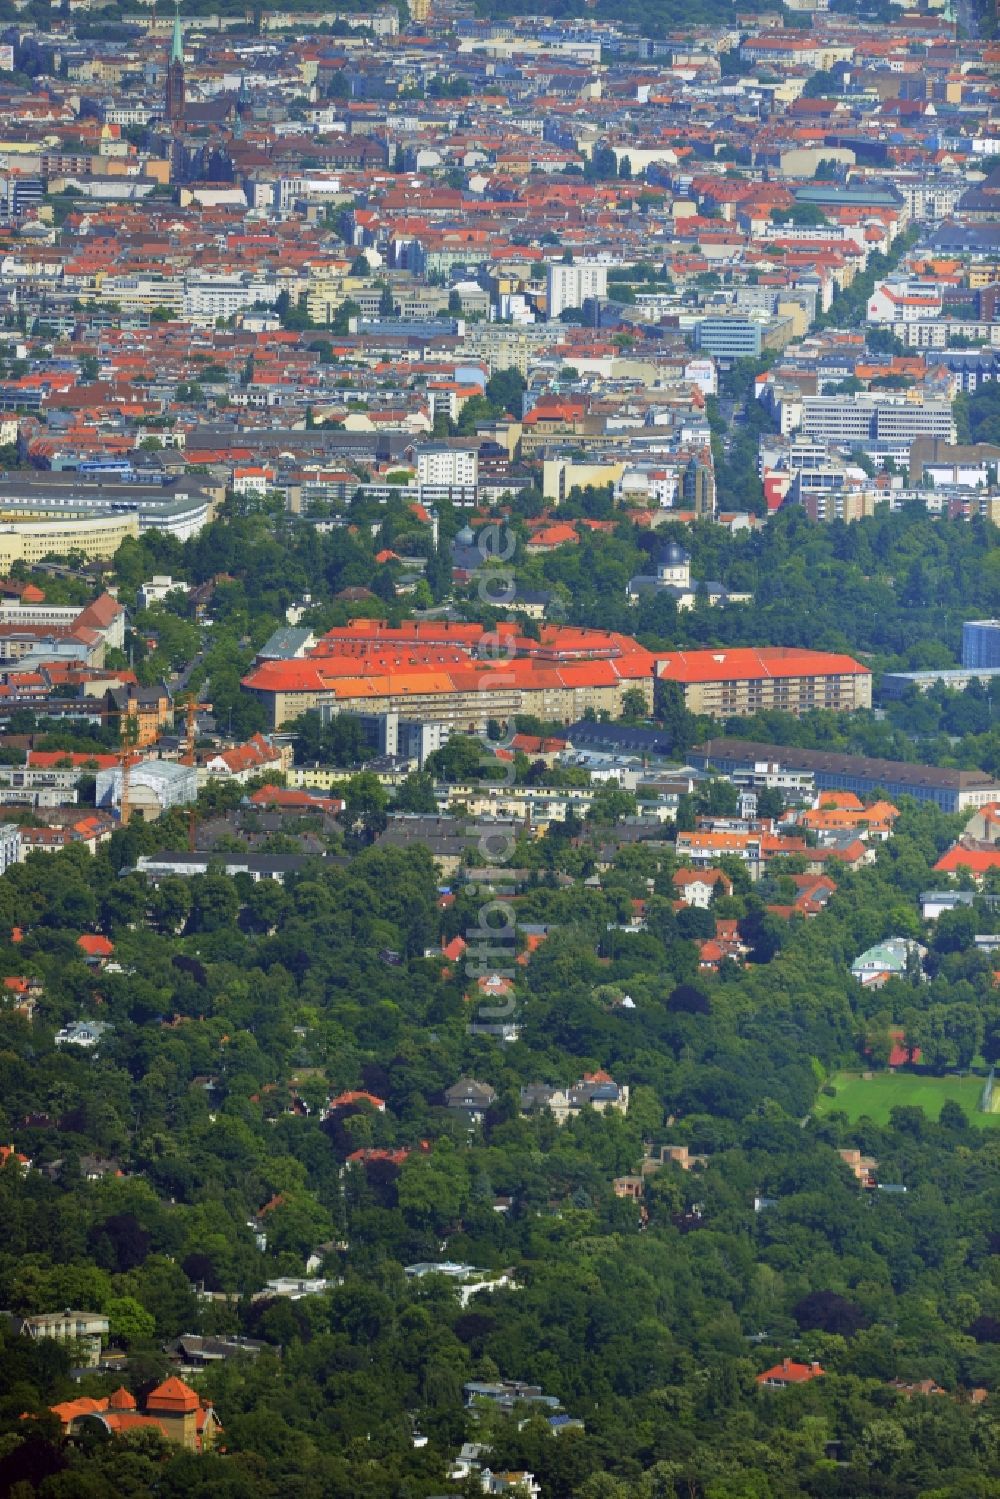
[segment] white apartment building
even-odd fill
[[[530,324],[520,327],[485,323],[481,324],[467,324],[462,340],[462,348],[468,355],[486,359],[491,374],[508,369],[516,369],[526,380],[531,364],[536,356],[536,348],[551,338],[551,334],[541,325]]]
[[[911,220],[939,220],[950,215],[959,199],[967,189],[967,184],[963,175],[942,176],[938,176],[914,179],[909,181],[894,177],[894,184],[902,194],[906,202]]]
[[[219,274],[201,275],[186,282],[184,290],[184,315],[194,321],[208,320],[214,322],[218,317],[228,318],[258,303],[273,305],[279,296],[279,287],[274,280],[256,280],[244,274]]]
[[[176,580],[170,575],[154,575],[151,579],[143,583],[137,591],[137,605],[140,610],[148,609],[152,604],[161,602],[172,592],[190,593],[191,584],[183,580]]]
[[[3,823],[0,827],[0,875],[6,872],[6,870],[20,861],[21,839],[21,833],[19,824]]]
[[[101,110],[101,117],[104,123],[121,127],[134,126],[146,126],[152,116],[152,112],[146,104],[136,103],[110,103],[104,105]]]
[[[901,322],[908,323],[940,318],[943,310],[943,297],[940,287],[903,277],[893,277],[876,283],[867,304],[867,322],[879,325]]]
[[[417,476],[419,485],[473,488],[478,484],[478,456],[475,451],[461,448],[453,448],[445,444],[429,444],[420,445],[416,450]]]
[[[970,341],[974,346],[1000,348],[1000,322],[988,322],[973,320],[956,320],[943,318],[936,320],[929,320],[892,323],[888,325],[891,332],[911,349],[948,349],[956,336]]]
[[[123,312],[150,312],[159,306],[179,315],[184,309],[184,288],[179,278],[172,278],[137,275],[106,275],[94,295],[94,299],[103,305],[110,302],[117,303]]]
[[[581,307],[587,298],[607,296],[608,265],[595,262],[579,261],[571,264],[550,264],[547,273],[547,308],[549,321],[555,319],[566,309]]]

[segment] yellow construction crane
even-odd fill
[[[186,723],[185,732],[185,752],[181,759],[181,763],[193,767],[195,763],[196,714],[200,711],[211,711],[212,704],[197,701],[197,695],[193,694],[182,703]]]
[[[135,752],[139,727],[137,714],[131,713],[126,706],[119,714],[119,762],[121,771],[120,823],[124,827],[128,825],[131,813],[130,796],[130,777],[131,767],[136,757]]]

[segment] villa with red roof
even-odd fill
[[[343,799],[328,797],[299,789],[292,789],[269,784],[260,787],[250,795],[249,800],[254,806],[273,808],[282,811],[309,813],[319,813],[336,817],[343,809],[344,805]]]
[[[107,938],[99,934],[84,934],[77,939],[77,945],[88,963],[103,966],[114,953],[114,944]]]
[[[365,1104],[375,1111],[383,1114],[386,1109],[385,1100],[369,1092],[362,1090],[348,1090],[329,1100],[326,1112],[359,1104]]]
[[[194,1389],[175,1376],[167,1379],[150,1392],[145,1401],[145,1413],[140,1412],[134,1396],[122,1386],[107,1398],[80,1397],[49,1408],[59,1419],[67,1435],[79,1436],[89,1428],[102,1428],[110,1435],[120,1435],[138,1429],[156,1430],[168,1441],[193,1452],[211,1451],[222,1428],[210,1403],[205,1403]]]
[[[982,844],[963,837],[944,853],[933,866],[935,872],[951,874],[956,874],[963,870],[967,870],[977,884],[982,884],[985,875],[992,870],[1000,869],[1000,847],[992,844]]]
[[[283,774],[291,763],[292,754],[290,746],[278,746],[273,744],[259,732],[244,744],[220,752],[207,761],[205,768],[210,776],[242,784],[254,777],[266,773]]]
[[[802,1384],[823,1376],[826,1372],[821,1365],[815,1361],[807,1364],[786,1359],[756,1376],[756,1382],[762,1389],[779,1390]]]

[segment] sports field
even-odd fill
[[[813,1112],[819,1116],[834,1110],[844,1111],[852,1122],[864,1115],[881,1124],[887,1123],[891,1109],[899,1104],[921,1107],[928,1117],[936,1120],[945,1101],[951,1098],[961,1106],[973,1124],[981,1127],[1000,1126],[1000,1113],[983,1114],[978,1107],[984,1084],[983,1077],[932,1077],[901,1073],[879,1073],[868,1079],[855,1072],[840,1072],[829,1081],[838,1090],[835,1098],[819,1093]]]

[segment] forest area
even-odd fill
[[[232,1361],[200,1377],[224,1424],[225,1456],[170,1455],[148,1434],[65,1445],[45,1409],[70,1394],[108,1392],[115,1377],[90,1374],[74,1386],[58,1346],[8,1338],[0,1370],[0,1487],[22,1499],[101,1494],[178,1494],[413,1496],[474,1491],[442,1476],[464,1439],[483,1444],[494,1467],[529,1468],[556,1499],[726,1499],[989,1498],[998,1461],[1000,1134],[946,1105],[939,1120],[902,1107],[883,1125],[809,1112],[827,1076],[878,1050],[898,1025],[931,1047],[939,1067],[1000,1058],[1000,1007],[988,955],[968,946],[966,927],[996,929],[985,906],[922,931],[914,901],[957,820],[911,804],[872,868],[838,875],[838,893],[815,921],[778,922],[765,908],[793,875],[793,861],[754,885],[737,873],[722,906],[753,945],[752,962],[705,976],[696,959],[701,912],[674,910],[672,849],[622,848],[596,890],[580,885],[593,868],[593,846],[555,837],[518,846],[512,862],[529,873],[517,903],[518,927],[547,934],[513,979],[523,1032],[505,1049],[468,1032],[468,976],[439,947],[474,924],[479,900],[466,886],[444,908],[427,851],[358,851],[348,868],[318,862],[283,885],[219,873],[149,886],[123,870],[155,830],[117,834],[95,863],[78,851],[28,861],[0,882],[0,930],[24,935],[0,948],[6,969],[31,972],[45,993],[32,1027],[6,1012],[0,1020],[4,1132],[33,1163],[0,1170],[4,1225],[0,1295],[15,1314],[81,1304],[106,1312],[137,1389],[165,1374],[164,1342],[183,1333],[245,1334],[268,1343],[258,1359]],[[630,1087],[628,1112],[555,1119],[521,1111],[522,1087],[571,1081],[599,1068]],[[930,941],[924,974],[862,993],[845,968],[857,950],[896,932]],[[580,1425],[558,1434],[527,1406],[517,1419],[465,1406],[463,1384],[501,1378],[541,1384]],[[512,1273],[515,1284],[461,1305],[442,1276],[408,1279],[402,1266],[443,1257]],[[644,1179],[641,1206],[612,1189],[658,1139],[705,1157],[696,1170],[667,1167]],[[317,1246],[332,1289],[296,1302],[255,1296],[273,1275],[296,1274]],[[96,1054],[54,1046],[54,1030],[84,1008],[113,1027]],[[785,1393],[760,1389],[755,1375],[784,1356],[820,1364],[824,1376]],[[476,1122],[445,1106],[445,1091],[463,1075],[489,1086],[494,1100]],[[837,1151],[868,1151],[903,1195],[864,1192]],[[96,971],[79,956],[79,931],[100,930],[114,943],[115,970]],[[115,1161],[116,1172],[87,1181],[79,1162],[90,1155]],[[635,899],[645,901],[644,930],[619,937]],[[355,1098],[324,1113],[323,1102],[357,1089],[385,1105]],[[947,1393],[926,1398],[905,1388],[928,1378]],[[252,1226],[266,1220],[264,1252]]]

